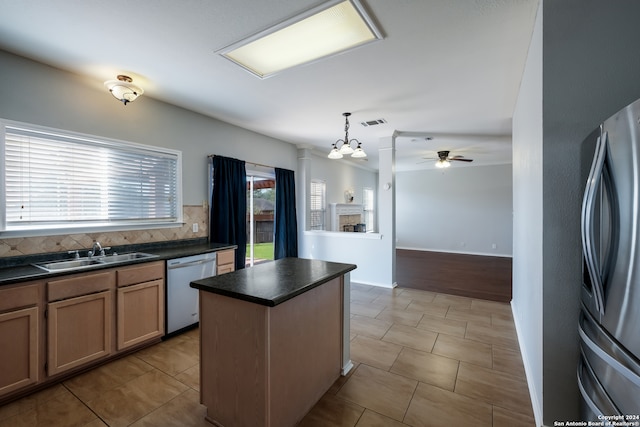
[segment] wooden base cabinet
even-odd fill
[[[13,392],[38,382],[43,374],[43,342],[41,332],[42,300],[44,284],[40,282],[33,282],[14,286],[3,287],[0,291],[0,398],[8,395]]]
[[[29,385],[38,382],[38,371],[39,311],[38,307],[29,307],[0,314],[0,346],[3,350],[0,354],[0,396]]]
[[[165,265],[164,261],[160,261],[120,268],[116,272],[117,278],[117,350],[120,351],[152,339],[162,337],[164,333],[164,295]]]
[[[117,289],[117,350],[122,350],[156,337],[161,337],[164,333],[164,281],[160,279]]]
[[[112,297],[112,291],[104,291],[94,294],[72,298],[48,304],[48,375],[54,375],[104,357],[111,353]]]
[[[48,281],[30,282],[4,286],[0,290],[0,406],[25,390],[57,381],[127,350],[157,341],[164,335],[165,265],[164,260],[55,277]]]

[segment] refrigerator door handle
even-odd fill
[[[582,205],[581,218],[582,244],[585,261],[593,287],[592,291],[596,308],[602,316],[604,314],[604,290],[601,273],[601,268],[598,263],[597,254],[595,246],[595,228],[594,219],[598,190],[600,187],[604,170],[608,139],[607,132],[604,132],[597,140],[595,153],[588,178]]]
[[[591,339],[580,324],[578,328],[579,336],[583,343],[601,359],[634,385],[640,388],[640,376],[624,365],[616,358],[611,355]]]

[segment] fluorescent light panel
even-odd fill
[[[357,0],[345,0],[337,2],[332,1],[286,21],[278,25],[218,51],[222,55],[261,78],[267,77],[286,69],[317,60],[382,38],[380,32],[375,28]]]

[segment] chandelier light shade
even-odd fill
[[[329,159],[339,159],[346,155],[350,155],[354,158],[363,158],[367,156],[361,146],[361,142],[356,139],[349,139],[348,131],[350,126],[348,117],[352,114],[346,111],[343,115],[345,118],[345,135],[344,139],[339,139],[334,143],[332,144],[332,148],[328,156]],[[352,142],[358,145],[355,149],[351,146]]]
[[[110,91],[113,96],[125,105],[130,102],[134,101],[137,97],[143,94],[144,90],[138,86],[134,85],[131,78],[125,75],[118,75],[116,80],[109,80],[104,83],[105,87]]]

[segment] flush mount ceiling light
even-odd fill
[[[338,139],[334,144],[333,142],[332,148],[328,156],[329,159],[339,159],[346,155],[351,154],[351,157],[356,158],[363,158],[367,156],[363,149],[361,147],[361,143],[356,139],[349,139],[348,131],[350,126],[348,118],[352,113],[346,112],[342,114],[345,118],[345,139]],[[354,150],[351,146],[352,141],[358,145]],[[337,146],[341,143],[340,147]]]
[[[381,39],[382,36],[362,7],[358,0],[333,0],[220,50],[217,53],[232,61],[260,78],[268,77],[283,70],[333,55]]]
[[[118,75],[116,80],[110,80],[105,82],[104,84],[114,97],[120,101],[125,105],[130,102],[134,101],[137,97],[143,94],[144,90],[138,86],[132,84],[132,80],[129,76],[123,75]]]

